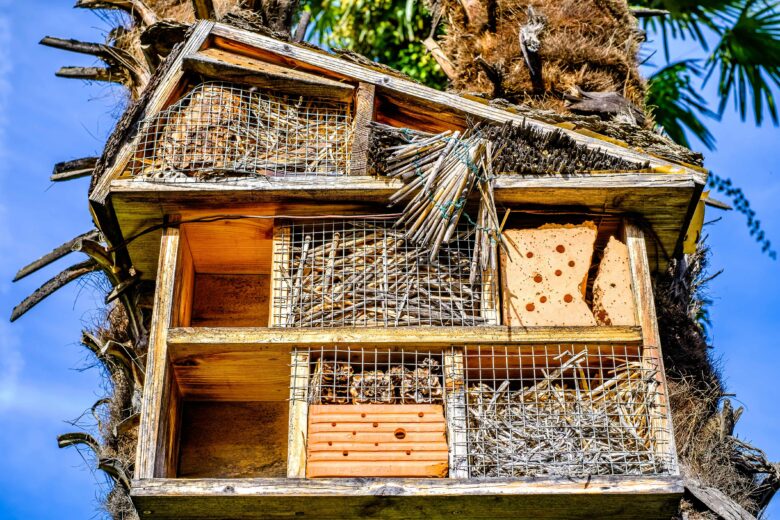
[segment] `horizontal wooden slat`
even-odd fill
[[[339,432],[355,433],[354,437],[359,439],[365,434],[370,434],[376,432],[386,432],[393,433],[397,428],[402,428],[406,431],[411,432],[444,432],[445,421],[439,422],[424,422],[420,423],[400,422],[378,422],[375,428],[370,424],[350,422],[335,422],[336,426],[332,426],[332,423],[318,423],[309,425],[309,433],[312,434]]]
[[[441,348],[457,345],[583,344],[605,342],[620,344],[629,344],[641,341],[641,333],[639,327],[518,327],[493,326],[489,327],[408,327],[386,328],[343,328],[321,329],[282,328],[175,328],[169,331],[169,340],[175,357],[209,351],[209,346],[236,347],[236,351],[262,345],[267,348],[277,348],[334,345],[392,350],[402,347],[407,349],[416,347]]]
[[[447,460],[448,454],[448,450],[419,450],[411,449],[378,450],[371,451],[346,449],[315,450],[309,450],[308,460],[307,463],[326,462],[346,463],[354,461],[380,461],[398,464],[399,459],[403,459],[407,461],[419,462],[423,461],[440,463]]]
[[[368,516],[396,519],[472,518],[525,520],[556,519],[578,520],[605,519],[667,520],[675,514],[683,491],[680,477],[662,477],[593,476],[586,478],[531,478],[476,480],[391,478],[373,479],[185,479],[150,479],[133,481],[131,496],[142,519],[200,519],[217,518],[250,519],[291,516],[319,520],[325,518],[362,519]]]
[[[307,447],[313,453],[320,451],[345,450],[360,452],[395,451],[409,449],[417,451],[438,451],[438,447],[441,446],[441,437],[435,441],[429,442],[408,442],[404,444],[404,448],[399,448],[396,442],[366,442],[354,441],[350,442],[346,441],[326,442],[309,442]],[[322,434],[317,438],[322,439]]]
[[[392,444],[398,442],[394,435],[394,429],[386,429],[385,431],[369,432],[362,432],[358,435],[353,435],[351,431],[322,432],[317,434],[317,442],[309,440],[309,445],[313,446],[321,442],[326,443],[332,441],[334,446],[338,443],[388,443]],[[437,432],[425,431],[419,432],[407,430],[406,437],[406,441],[410,443],[423,443],[440,442],[446,439],[446,432]]]
[[[448,465],[445,452],[444,460],[439,462],[429,461],[391,462],[386,460],[379,464],[375,461],[340,462],[328,461],[307,461],[307,477],[312,478],[333,477],[333,478],[361,476],[366,477],[395,477],[399,476],[424,478],[429,477],[446,477],[448,469]]]

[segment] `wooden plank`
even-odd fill
[[[187,223],[180,226],[185,230],[197,273],[220,274],[271,274],[273,218],[263,219],[224,220],[213,222]]]
[[[93,173],[98,159],[97,157],[87,157],[55,164],[50,180],[54,182],[64,181],[89,176]]]
[[[648,261],[644,232],[633,223],[626,222],[624,229],[624,237],[629,253],[632,282],[632,289],[635,299],[638,322],[641,326],[643,339],[643,363],[646,370],[653,372],[658,383],[658,391],[655,397],[655,403],[661,412],[662,420],[654,416],[653,425],[654,448],[659,456],[672,459],[672,469],[677,467],[677,457],[670,409],[668,405],[668,392],[664,366],[654,300],[651,274]]]
[[[333,345],[356,347],[376,347],[388,349],[422,347],[441,348],[460,345],[510,345],[531,344],[546,345],[551,343],[562,344],[584,344],[606,342],[621,344],[633,344],[641,341],[640,329],[636,327],[555,327],[513,328],[502,326],[484,327],[434,327],[356,328],[345,327],[325,329],[279,328],[185,328],[170,329],[168,338],[173,360],[184,356],[206,352],[212,346],[222,349],[229,347],[253,347],[261,345],[267,348],[283,349],[298,346],[310,346]]]
[[[486,100],[482,102],[433,89],[401,77],[392,76],[383,71],[343,60],[334,55],[247,31],[223,24],[215,24],[212,32],[217,46],[230,47],[230,41],[245,45],[246,54],[253,52],[248,47],[257,49],[255,54],[264,56],[275,55],[280,63],[302,70],[340,79],[350,79],[376,85],[379,92],[413,101],[417,106],[430,108],[434,113],[457,114],[464,120],[468,118],[484,119],[500,123],[509,121],[526,124],[546,133],[562,131],[578,143],[593,148],[597,148],[611,155],[640,162],[649,161],[652,166],[675,166],[679,171],[696,175],[702,185],[706,180],[706,175],[684,166],[675,165],[667,161],[609,141],[595,138],[561,128],[554,125],[530,119],[520,114],[489,105]]]
[[[288,303],[286,308],[282,308],[282,302],[291,302],[289,298],[290,287],[284,282],[284,278],[289,270],[289,265],[291,252],[290,241],[290,228],[276,225],[276,220],[273,231],[272,260],[273,264],[276,268],[272,269],[271,280],[271,291],[269,299],[269,326],[280,326],[286,323],[288,315],[290,311]]]
[[[368,157],[370,134],[370,130],[369,123],[374,120],[375,98],[375,85],[364,83],[360,83],[355,93],[355,97],[351,154],[349,168],[349,174],[355,176],[368,175]]]
[[[171,327],[189,327],[191,323],[194,295],[195,269],[189,244],[186,233],[180,229],[180,239],[179,256],[177,261],[175,286],[174,295],[174,311],[171,323]]]
[[[309,357],[308,353],[294,351],[291,356],[290,412],[289,410],[287,478],[301,479],[306,477],[307,470],[306,449],[309,434],[307,425],[309,409],[308,400],[309,368]]]
[[[337,477],[442,477],[447,475],[448,461],[448,449],[445,431],[446,426],[443,405],[407,404],[400,405],[364,404],[346,405],[310,405],[306,473],[308,478]],[[321,437],[338,431],[349,432],[355,444],[347,447],[333,445],[331,441],[325,441]],[[420,450],[420,443],[409,439],[407,432],[439,434],[438,442],[428,442]],[[380,432],[387,433],[384,442],[367,443],[363,436],[374,436]]]
[[[686,479],[684,484],[687,492],[698,502],[702,504],[706,507],[720,519],[725,520],[756,520],[756,518],[739,504],[730,498],[724,493],[716,488],[704,486],[690,479]]]
[[[248,401],[285,401],[289,398],[290,364],[289,351],[264,347],[263,344],[244,349],[221,348],[191,349],[187,352],[171,353],[171,363],[184,399],[191,400]]]
[[[468,457],[465,383],[464,378],[464,349],[452,347],[445,352],[443,360],[443,371],[445,378],[445,398],[449,455],[449,477],[455,479],[469,478]]]
[[[535,478],[476,480],[432,479],[308,479],[292,481],[287,479],[153,479],[134,481],[131,496],[142,519],[227,518],[238,519],[294,516],[298,518],[332,518],[357,519],[369,517],[407,519],[469,518],[498,519],[554,519],[589,520],[594,518],[658,520],[667,520],[676,513],[683,489],[679,477],[616,477],[595,476],[586,478]]]
[[[170,476],[167,472],[166,447],[170,448],[170,439],[165,437],[165,428],[171,429],[170,418],[166,421],[162,413],[171,402],[171,387],[174,383],[168,362],[168,353],[167,336],[171,320],[177,258],[179,254],[180,244],[179,240],[180,234],[178,228],[167,228],[163,233],[153,311],[151,320],[149,346],[147,357],[145,384],[142,401],[135,474],[139,478],[150,478]]]
[[[179,478],[226,478],[281,477],[286,476],[288,402],[188,402],[184,403],[181,433],[181,454],[177,474]]]
[[[284,93],[345,102],[351,100],[355,91],[355,87],[347,83],[283,67],[270,63],[226,52],[215,48],[203,50],[192,56],[184,57],[182,65],[185,70],[203,75],[210,78],[266,89],[275,93]]]
[[[263,327],[268,325],[270,281],[270,275],[242,274],[196,274],[195,279],[191,327],[218,327],[222,326],[235,327]]]

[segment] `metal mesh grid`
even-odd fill
[[[592,475],[648,475],[674,472],[676,465],[668,428],[665,398],[662,394],[658,370],[642,353],[638,346],[609,344],[585,346],[569,344],[513,347],[491,346],[467,347],[463,356],[463,390],[449,393],[446,413],[455,424],[450,440],[455,456],[450,467],[468,477],[516,477],[542,475],[576,477]]]
[[[292,399],[316,404],[442,404],[444,397],[442,374],[442,353],[418,350],[390,349],[370,349],[342,347],[323,347],[310,349],[296,349],[292,362],[304,364],[303,368],[294,364],[292,382]]]
[[[441,247],[434,263],[429,260],[427,251],[404,239],[404,229],[394,229],[392,222],[380,220],[331,220],[296,222],[282,225],[275,236],[273,324],[280,327],[403,326],[470,326],[498,324],[495,276],[476,272],[471,281],[472,267],[473,228],[463,226],[453,241]]]
[[[128,164],[126,174],[146,180],[184,181],[247,176],[323,175],[347,174],[351,142],[350,104],[288,95],[279,95],[224,83],[210,82],[198,85],[182,99],[161,113],[143,122],[135,153]]]

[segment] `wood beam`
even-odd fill
[[[66,66],[60,68],[55,74],[57,77],[69,79],[77,79],[89,81],[112,82],[121,83],[122,76],[114,71],[109,67],[88,67]]]
[[[375,86],[371,84],[361,82],[355,94],[353,129],[351,155],[349,167],[349,174],[359,176],[368,174],[368,156],[370,136],[371,133],[369,125],[374,118],[375,102]]]
[[[172,328],[168,333],[168,341],[172,348],[171,359],[183,357],[190,352],[204,352],[213,346],[222,349],[233,347],[250,347],[261,344],[279,349],[337,344],[341,346],[394,348],[403,345],[407,347],[446,348],[455,345],[507,345],[563,343],[580,344],[612,342],[622,344],[639,343],[642,338],[638,327],[507,327],[503,326],[467,327],[429,327],[361,328],[343,327],[328,329],[231,327]]]
[[[288,443],[287,478],[301,479],[306,477],[306,451],[308,432],[308,393],[309,371],[309,354],[305,351],[292,351],[291,356],[291,374],[289,410]]]
[[[178,392],[168,360],[168,332],[172,317],[177,260],[180,247],[180,234],[178,228],[166,228],[163,233],[157,280],[149,340],[149,348],[147,356],[146,375],[142,402],[135,470],[134,477],[144,479],[172,476],[173,460],[175,456],[175,424],[179,408],[177,396]]]
[[[295,516],[305,518],[333,518],[356,519],[370,517],[403,519],[472,518],[515,519],[580,519],[605,518],[666,520],[676,513],[683,490],[679,477],[645,477],[593,476],[586,478],[532,478],[476,480],[434,479],[369,478],[349,479],[162,479],[134,480],[131,496],[142,519],[227,518],[239,519]]]
[[[213,78],[258,87],[272,91],[307,96],[345,101],[351,98],[355,90],[353,85],[345,83],[252,59],[233,55],[217,49],[210,49],[183,59],[183,69]]]

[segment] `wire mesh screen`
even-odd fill
[[[466,466],[469,477],[516,477],[542,475],[575,477],[593,475],[636,475],[661,474],[674,471],[675,461],[669,438],[665,406],[659,382],[657,368],[649,364],[636,345],[544,345],[540,346],[506,347],[479,346],[466,348],[463,360],[464,395],[454,396],[447,409],[451,416],[461,413],[462,419],[450,441],[461,444],[453,449],[461,458],[451,463],[454,468]]]
[[[389,349],[385,350],[341,347],[324,347],[312,349],[296,349],[297,356],[293,356],[294,362],[306,365],[303,372],[295,365],[291,383],[293,400],[304,400],[311,404],[442,404],[444,393],[442,375],[442,353],[418,350]]]
[[[154,117],[143,122],[135,153],[128,165],[127,174],[147,180],[204,180],[246,176],[335,175],[346,174],[350,155],[351,121],[349,104],[288,95],[279,95],[224,83],[211,82],[198,85],[180,101]]]
[[[432,263],[428,252],[405,239],[403,229],[394,229],[392,222],[381,220],[330,220],[294,222],[282,226],[275,236],[273,320],[274,325],[283,327],[398,326],[473,326],[497,324],[496,277],[472,271],[473,228],[463,226],[454,240],[442,247]]]

